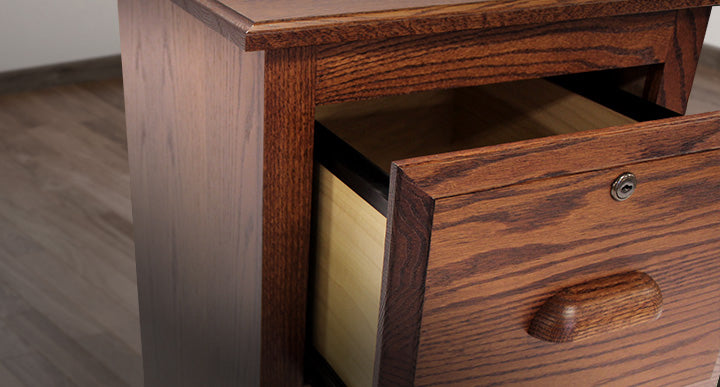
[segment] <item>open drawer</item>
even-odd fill
[[[316,167],[315,236],[312,314],[313,344],[349,386],[448,385],[588,385],[715,385],[720,370],[717,363],[720,345],[720,112],[639,123],[548,82],[537,80],[476,88],[429,92],[318,108],[317,120],[330,131],[317,145],[321,161]]]

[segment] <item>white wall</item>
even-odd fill
[[[0,0],[0,72],[12,70],[117,54],[120,52],[116,0]],[[714,7],[705,42],[720,48],[720,6]]]
[[[117,9],[117,0],[0,0],[0,72],[17,69],[72,61],[116,54],[120,52]]]
[[[706,35],[705,43],[720,48],[720,6],[715,6],[712,11],[710,21]]]

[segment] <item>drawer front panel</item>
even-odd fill
[[[682,385],[710,379],[720,348],[720,175],[720,150],[693,154],[525,183],[437,200],[435,205],[415,377],[416,385],[473,384],[558,385],[580,380],[585,384],[633,385]],[[653,278],[660,287],[664,301],[662,316],[654,321],[570,343],[549,343],[526,333],[531,320],[542,304],[560,289],[609,275],[640,270]],[[617,202],[610,195],[610,185],[620,173],[632,171],[639,180],[636,192],[627,201]]]

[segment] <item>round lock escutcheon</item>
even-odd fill
[[[635,191],[637,187],[637,179],[635,175],[631,173],[627,172],[621,175],[616,179],[612,185],[611,192],[611,196],[617,201],[622,201],[626,200],[632,196]]]

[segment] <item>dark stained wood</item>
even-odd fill
[[[398,0],[388,2],[213,0],[149,0],[121,0],[126,73],[130,79],[128,98],[130,150],[138,236],[138,267],[145,354],[147,385],[247,384],[298,385],[302,380],[302,372],[312,172],[313,113],[315,104],[316,45],[401,37],[542,24],[649,12],[660,19],[665,11],[716,4],[707,0],[620,1],[577,0],[479,1],[461,4],[453,0],[421,3]],[[408,367],[418,347],[405,347],[419,336],[388,324],[387,345],[382,338],[378,357],[390,359],[385,375],[415,375]],[[650,29],[644,39],[614,39],[651,44],[640,49],[642,60],[600,64],[600,68],[661,62],[666,56],[663,48],[674,28]],[[625,160],[649,160],[673,154],[653,151],[658,144],[693,153],[706,145],[698,142],[669,146],[670,138],[655,140],[650,128],[629,140],[652,140],[646,149],[639,145],[640,158],[625,156]],[[619,146],[621,136],[600,144],[585,136],[588,148],[578,144],[571,150],[581,152],[603,144]],[[689,125],[708,135],[708,144],[714,144],[718,136],[698,119]],[[412,305],[423,282],[415,277],[405,302]],[[465,186],[456,173],[448,173],[455,188]],[[534,166],[523,179],[544,178]],[[584,71],[583,65],[572,65],[561,72]],[[426,182],[407,179],[421,192]],[[548,173],[563,174],[559,162]],[[404,352],[393,361],[398,342]],[[474,168],[466,168],[469,178],[477,178]],[[424,195],[417,207],[433,202]],[[431,88],[454,84],[433,81]],[[243,51],[268,50],[251,55]]]
[[[410,158],[476,148],[562,134],[634,123],[631,119],[543,80],[522,81],[466,88],[439,90],[317,107],[316,119],[389,174],[391,162]]]
[[[238,14],[215,0],[170,0],[203,22],[209,27],[233,42],[241,48],[245,48],[246,38],[246,34],[252,25],[252,21]]]
[[[431,227],[434,210],[434,201],[415,186],[399,168],[394,167],[391,171],[387,230],[376,351],[374,385],[381,386],[399,386],[410,385],[415,376],[415,365],[418,353],[419,337],[425,287],[425,277],[430,245]]]
[[[312,349],[305,354],[305,368],[306,386],[319,387],[345,387],[346,385],[324,358],[316,350]]]
[[[561,86],[565,89],[589,99],[636,121],[649,121],[680,116],[680,114],[649,101],[643,96],[642,89],[637,93],[626,90],[618,85],[622,84],[621,80],[622,74],[615,74],[611,72],[587,73],[555,77],[549,79],[554,83]],[[648,68],[633,68],[646,70]]]
[[[294,48],[267,52],[266,58],[265,79],[265,119],[262,187],[263,191],[262,326],[262,385],[267,386],[301,385],[302,380],[309,250],[310,236],[313,164],[315,48]]]
[[[387,217],[387,213],[389,189],[389,175],[382,169],[367,158],[356,149],[318,122],[315,123],[315,159],[352,190],[359,195],[384,216]]]
[[[564,385],[582,379],[586,384],[639,385],[682,385],[710,379],[718,354],[720,312],[715,301],[720,294],[720,268],[715,260],[720,249],[720,223],[716,220],[720,209],[720,151],[710,151],[526,183],[435,200],[435,206],[415,385],[469,384],[474,385]],[[526,334],[527,325],[542,303],[558,289],[600,277],[637,270],[650,275],[662,289],[664,308],[661,319],[574,343],[547,343]],[[632,171],[639,179],[638,191],[625,203],[612,200],[608,186],[623,171]]]
[[[129,187],[127,183],[124,118],[122,109],[122,82],[115,80],[82,85],[72,85],[0,97],[0,126],[2,134],[2,176],[14,183],[0,186],[1,207],[0,249],[14,266],[4,265],[0,271],[0,314],[8,316],[29,306],[41,313],[62,331],[72,337],[81,337],[79,344],[130,385],[142,386],[142,375],[138,331],[131,345],[119,337],[130,337],[127,330],[97,333],[119,313],[91,313],[88,308],[99,293],[110,292],[122,302],[105,302],[102,307],[119,309],[137,319],[137,299],[134,281],[131,216],[129,209]],[[30,346],[0,322],[0,386],[27,386],[74,385],[58,365],[71,363],[53,356],[41,354],[39,348]],[[720,109],[719,58],[707,45],[703,50],[689,110],[697,113]],[[24,261],[25,257],[37,255],[37,243],[55,252],[47,261],[62,264],[81,275],[67,282],[64,276],[42,276],[47,267]],[[98,290],[72,293],[53,290],[62,283],[65,289],[84,289],[77,284],[85,282],[95,286]],[[22,299],[22,306],[18,308],[13,301],[16,297]],[[696,386],[716,386],[704,380]],[[720,374],[720,361],[713,380]]]
[[[406,337],[404,346],[382,346],[386,359],[405,359],[388,365],[388,374],[381,373],[385,361],[378,356],[378,383],[427,385],[460,383],[479,384],[565,383],[563,377],[612,383],[691,383],[710,379],[718,354],[717,341],[720,312],[713,305],[720,289],[717,280],[720,270],[712,261],[720,246],[716,216],[718,210],[717,185],[720,130],[719,112],[522,142],[397,162],[395,173],[412,183],[414,197],[425,197],[432,212],[432,230],[403,249],[387,250],[386,265],[427,267],[426,283],[407,287],[384,286],[383,297],[393,299],[393,291],[402,292],[405,300],[421,297],[422,320],[407,319],[406,303],[393,306],[404,320],[388,320],[394,308],[384,303],[382,325],[399,324]],[[650,326],[609,333],[558,349],[543,347],[525,331],[537,308],[557,289],[609,275],[636,270],[647,272],[660,284],[669,314]],[[629,169],[640,178],[638,190],[630,200],[620,203],[611,199],[609,187],[617,176]],[[390,201],[392,217],[426,219],[426,213],[392,204],[401,197],[395,194]],[[406,256],[407,250],[428,244],[430,253],[425,264],[423,251]],[[418,351],[414,353],[408,336],[420,330]],[[379,344],[390,334],[385,330],[378,332]],[[608,369],[623,364],[620,374]],[[391,179],[391,193],[399,182]],[[661,354],[654,352],[658,344],[664,348]]]
[[[613,167],[635,162],[641,162],[670,156],[720,148],[720,111],[692,116],[674,118],[613,128],[594,130],[571,134],[554,136],[550,139],[538,139],[399,161],[397,163],[418,186],[434,198],[458,195],[483,189],[491,189],[536,179],[564,175],[571,171],[575,173]]]
[[[596,335],[627,328],[659,318],[662,311],[662,296],[660,288],[650,276],[641,272],[628,272],[605,277],[562,289],[543,304],[533,318],[528,329],[528,334],[543,340],[556,343],[575,342],[590,338]]]
[[[654,12],[714,5],[718,1],[702,0],[664,0],[651,2],[644,0],[490,0],[478,1],[450,0],[399,0],[381,1],[325,0],[321,1],[309,0],[173,0],[196,13],[202,14],[202,19],[218,26],[216,16],[223,20],[221,32],[229,36],[244,36],[246,49],[252,51],[295,46],[316,45],[363,40],[439,33],[475,29],[483,29],[537,23],[550,23],[588,18]]]
[[[0,73],[0,94],[12,93],[32,90],[64,84],[114,79],[120,78],[122,74],[120,55],[104,57],[72,62],[64,63]]]
[[[260,381],[262,232],[263,176],[263,78],[265,63],[263,52],[248,54],[167,0],[121,0],[119,4],[127,112],[127,123],[143,354],[145,369],[145,386],[217,386],[258,385]]]
[[[528,26],[518,26],[480,31],[467,31],[429,36],[425,35],[376,41],[324,46],[318,51],[318,105],[430,89],[468,86],[583,72],[644,65],[663,62],[672,40],[676,16],[674,12],[659,13],[584,20]]]
[[[672,39],[672,44],[667,52],[667,56],[662,67],[657,68],[648,79],[646,94],[648,99],[679,113],[684,114],[686,110],[695,75],[698,61],[703,43],[711,9],[711,7],[677,11],[675,29]]]

